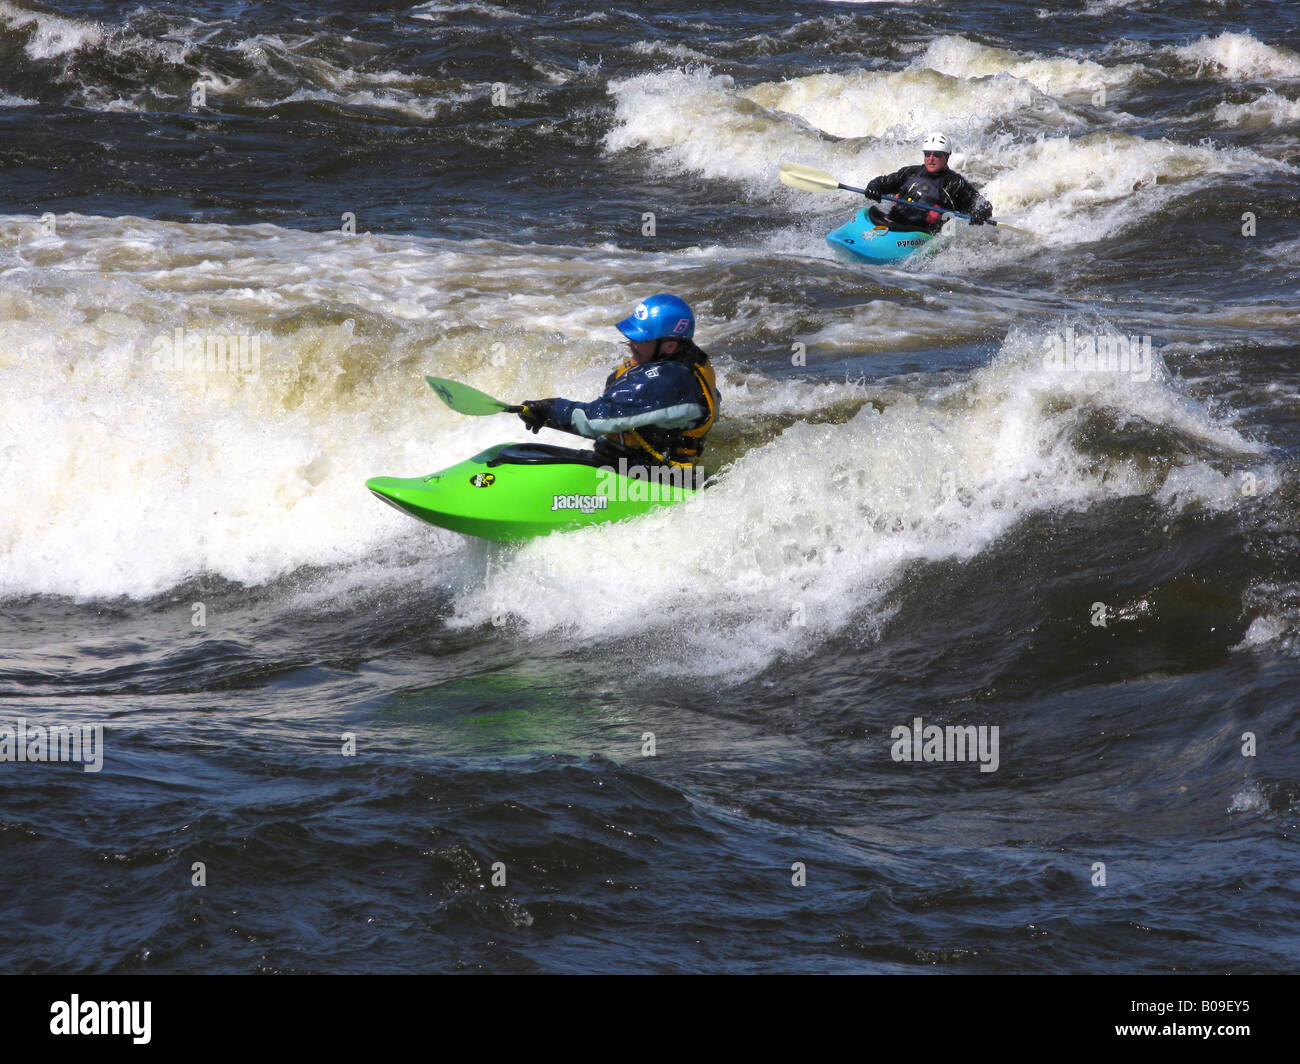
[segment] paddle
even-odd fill
[[[460,413],[473,416],[489,415],[503,412],[518,413],[522,410],[521,406],[507,404],[465,384],[449,380],[426,376],[426,381],[448,407]]]
[[[843,184],[827,172],[801,164],[785,162],[779,165],[780,180],[788,186],[807,191],[832,191],[841,189],[864,195],[866,190]]]
[[[824,191],[845,190],[866,196],[865,189],[843,184],[830,174],[812,167],[795,163],[780,163],[780,179],[785,185],[806,191]],[[950,215],[969,220],[970,215],[937,206],[903,199],[889,195],[881,195],[880,199]],[[1026,236],[1037,237],[1034,233],[990,218],[985,224],[997,226]]]

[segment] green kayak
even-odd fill
[[[592,452],[533,443],[498,444],[444,471],[417,478],[374,477],[365,482],[370,491],[383,501],[423,521],[456,532],[495,541],[518,541],[594,524],[618,521],[683,501],[697,493],[696,471],[614,468],[600,464]]]

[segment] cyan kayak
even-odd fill
[[[865,262],[879,264],[902,261],[933,239],[933,234],[922,231],[896,231],[876,224],[869,218],[866,208],[858,211],[852,220],[827,235],[827,241],[839,256],[855,263]]]
[[[614,522],[682,501],[696,494],[694,471],[629,470],[628,475],[599,464],[592,452],[533,443],[495,445],[473,457],[440,472],[417,478],[374,477],[365,484],[379,499],[423,521],[456,532],[495,541],[517,541],[593,524]]]

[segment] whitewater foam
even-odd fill
[[[0,273],[0,388],[25,400],[8,410],[0,489],[25,503],[0,515],[0,594],[59,594],[82,598],[155,595],[201,572],[248,584],[265,583],[304,566],[356,565],[393,538],[406,539],[414,522],[373,502],[363,485],[370,475],[422,475],[525,432],[514,419],[462,418],[436,401],[421,378],[432,371],[514,399],[561,394],[596,396],[619,357],[614,311],[644,298],[648,261],[694,298],[692,275],[713,275],[709,258],[556,247],[520,248],[492,243],[296,232],[265,225],[243,227],[60,215],[51,234],[35,218],[8,218],[0,228],[0,245],[13,254]],[[258,366],[155,366],[159,340],[177,335],[188,338],[260,337]],[[713,331],[708,298],[695,300],[706,344]],[[728,391],[735,367],[718,356],[719,380]],[[751,400],[740,386],[727,399],[737,414]],[[430,549],[456,551],[458,541],[435,536]],[[769,388],[755,402],[780,407],[780,393]],[[726,327],[734,330],[757,324],[742,311]]]
[[[26,10],[7,2],[0,2],[0,19],[9,29],[29,31],[23,50],[30,58],[40,60],[50,59],[104,43],[107,35],[102,24],[81,21],[46,13]]]
[[[1219,103],[1212,114],[1215,120],[1225,125],[1251,129],[1265,129],[1271,127],[1292,125],[1300,122],[1300,99],[1292,99],[1270,90],[1253,100],[1239,104]]]
[[[1237,33],[1226,31],[1214,37],[1203,37],[1187,45],[1166,47],[1165,52],[1186,63],[1195,65],[1197,76],[1221,78],[1237,81],[1248,79],[1287,79],[1300,77],[1300,55],[1287,49],[1262,42],[1249,33]]]
[[[1094,61],[1067,57],[1034,57],[1006,49],[982,45],[959,36],[949,35],[933,39],[911,65],[913,69],[930,69],[962,79],[995,78],[1004,75],[1026,82],[1040,93],[1055,97],[1071,94],[1091,94],[1102,88],[1114,88],[1126,84],[1142,72],[1138,64],[1124,64],[1108,67]]]
[[[1076,448],[1076,429],[1087,412],[1100,411],[1176,431],[1182,438],[1254,458],[1260,449],[1178,390],[1163,371],[1145,381],[1110,373],[1056,374],[1042,364],[1046,338],[1040,329],[1014,329],[994,361],[965,380],[922,400],[900,397],[880,414],[868,405],[845,424],[799,424],[735,462],[717,485],[686,504],[622,526],[606,526],[529,543],[489,575],[482,588],[458,598],[454,623],[475,627],[520,601],[530,605],[513,619],[525,638],[561,634],[577,643],[630,641],[648,648],[640,664],[652,671],[741,678],[786,657],[799,657],[833,638],[872,639],[882,623],[891,590],[911,562],[973,558],[1032,513],[1053,509],[1082,510],[1103,501],[1135,495],[1153,496],[1172,510],[1224,502],[1206,458],[1190,453],[1176,484],[1168,484],[1137,456],[1104,460]],[[618,611],[593,607],[605,587],[618,588]]]
[[[808,162],[859,188],[877,174],[892,172],[914,159],[915,142],[924,130],[940,123],[953,132],[969,159],[964,172],[994,204],[999,218],[1037,233],[1049,244],[1070,245],[1105,239],[1213,181],[1262,169],[1291,171],[1292,167],[1244,148],[1150,140],[1118,130],[1073,136],[1043,130],[1043,98],[1056,107],[1061,125],[1073,123],[1065,106],[1042,95],[1028,80],[1007,73],[952,75],[917,65],[904,70],[821,74],[738,89],[733,79],[697,65],[610,81],[616,119],[603,144],[610,153],[649,146],[661,167],[673,173],[692,172],[741,182],[752,196],[784,199],[792,211],[842,219],[858,205],[848,194],[820,196],[787,190],[777,182],[775,161]],[[958,38],[945,38],[928,59],[968,71],[1010,64],[1009,53],[972,46]],[[939,250],[940,269],[950,270],[1021,257],[1023,244],[1010,239],[981,245],[972,252]],[[1082,89],[1094,83],[1092,71],[1074,60],[1053,61],[1042,81]],[[1008,116],[1030,116],[1038,133],[1028,140],[1018,140],[1001,128]],[[808,233],[801,251],[829,256],[818,235]],[[885,110],[867,105],[885,94],[899,104]]]

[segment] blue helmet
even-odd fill
[[[690,306],[679,297],[668,294],[659,294],[650,297],[638,304],[632,315],[617,324],[619,331],[632,341],[645,341],[661,339],[692,339],[696,320]]]

